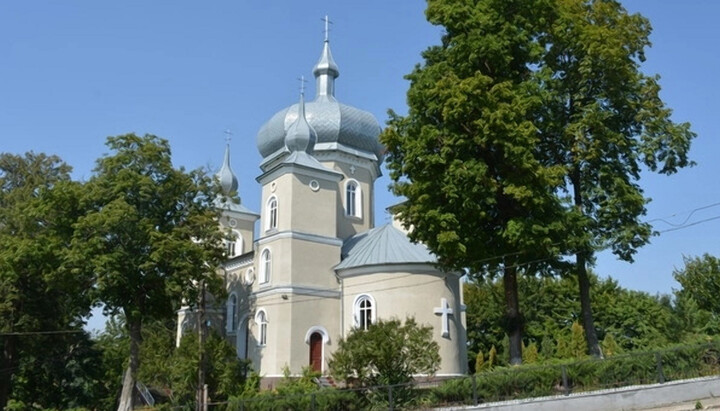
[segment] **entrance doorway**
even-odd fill
[[[313,371],[322,372],[322,363],[323,337],[319,332],[315,332],[311,334],[309,343],[310,347],[309,356],[309,363]]]

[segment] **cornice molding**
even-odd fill
[[[287,294],[308,296],[330,298],[335,298],[339,299],[342,293],[338,290],[329,289],[310,286],[294,285],[280,285],[262,289],[251,293],[250,297],[255,299],[281,294],[279,295]]]
[[[279,239],[287,239],[285,238],[295,239],[327,245],[342,247],[343,241],[335,237],[330,237],[314,234],[295,231],[278,231],[257,239],[255,243],[259,246],[264,245]]]

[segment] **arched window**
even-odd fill
[[[237,297],[235,293],[232,293],[229,297],[227,301],[226,310],[227,310],[226,314],[227,320],[226,329],[228,333],[232,333],[236,331],[237,323]]]
[[[241,234],[236,230],[232,230],[232,237],[235,239],[227,240],[226,243],[226,251],[228,257],[234,257],[243,253],[243,240]]]
[[[261,284],[269,282],[272,267],[271,254],[270,249],[264,249],[261,255],[260,262],[260,268],[259,283]]]
[[[268,320],[267,315],[264,309],[260,309],[257,313],[255,319],[256,325],[257,323],[259,333],[258,338],[258,346],[265,346],[267,343],[267,334]]]
[[[278,225],[278,202],[277,197],[271,196],[267,202],[267,212],[266,231],[277,229]]]
[[[368,294],[359,295],[355,300],[353,314],[355,327],[365,330],[373,323],[376,321],[376,308],[374,299]]]
[[[361,189],[359,183],[355,180],[348,180],[345,187],[345,207],[347,216],[358,217],[358,218],[362,216],[362,194]]]

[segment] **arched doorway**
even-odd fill
[[[322,365],[323,357],[322,353],[323,347],[323,336],[318,332],[313,332],[310,337],[309,346],[309,364],[313,371],[322,372]]]

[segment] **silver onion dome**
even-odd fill
[[[230,164],[230,148],[228,143],[226,146],[223,164],[222,165],[216,176],[218,179],[224,194],[227,195],[237,191],[238,187],[238,180],[236,176],[232,170]]]
[[[314,151],[336,150],[343,147],[347,149],[361,151],[375,156],[379,162],[382,158],[383,148],[378,139],[381,129],[379,123],[371,113],[338,102],[334,95],[334,83],[339,74],[339,69],[332,56],[328,40],[326,37],[320,58],[313,71],[316,81],[316,96],[314,100],[305,104],[305,116],[309,124],[316,133],[317,138]],[[264,160],[285,150],[285,137],[289,127],[298,119],[299,103],[282,109],[263,125],[257,135],[257,147]]]
[[[299,106],[299,114],[288,130],[285,137],[285,146],[290,152],[303,151],[308,153],[312,152],[317,138],[316,133],[312,127],[308,123],[305,116],[304,94],[301,92]]]

